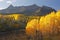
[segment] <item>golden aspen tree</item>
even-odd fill
[[[58,29],[58,32],[60,32],[60,11],[59,9],[56,13],[56,19],[58,20],[56,24]]]
[[[26,30],[26,34],[33,36],[37,35],[36,34],[37,27],[38,21],[37,19],[35,19],[31,20],[31,21],[27,23]]]

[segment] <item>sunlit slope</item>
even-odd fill
[[[7,17],[12,18],[15,20],[18,20],[19,17],[24,16],[23,14],[10,14],[6,15],[0,14],[0,18],[4,17],[2,18],[9,18]]]

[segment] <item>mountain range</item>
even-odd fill
[[[8,14],[17,13],[27,15],[36,15],[40,16],[41,15],[45,15],[53,11],[56,12],[56,10],[52,8],[47,6],[43,6],[41,7],[35,4],[27,6],[15,6],[11,5],[5,9],[1,10],[0,11],[1,14]]]

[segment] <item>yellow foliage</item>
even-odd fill
[[[19,15],[18,14],[14,14],[12,15],[16,21],[17,20],[18,20]]]
[[[35,31],[36,32],[35,30],[37,29],[38,21],[37,19],[34,19],[32,20],[31,21],[27,23],[26,32],[26,34],[30,34],[28,35],[34,34],[31,36],[36,35]]]
[[[0,14],[0,18],[4,17],[2,18],[9,18],[7,17],[12,18],[15,20],[18,20],[20,15],[21,16],[23,15],[21,14],[14,14],[4,15]]]
[[[47,33],[51,33],[52,34],[54,33],[54,34],[57,34],[59,30],[60,31],[60,11],[57,11],[56,13],[55,12],[51,12],[51,13],[45,16],[43,16],[40,18],[40,20],[38,19],[36,20],[34,19],[29,22],[28,22],[26,28],[26,32],[29,34],[30,30],[32,31],[32,27],[35,32],[37,29],[36,28],[38,28],[39,31],[42,31],[43,34],[45,34],[46,33],[47,34]],[[36,21],[38,21],[37,24]],[[27,32],[29,30],[29,32]],[[30,27],[30,30],[29,30]],[[29,26],[29,25],[31,25]],[[28,30],[27,29],[28,29]],[[34,33],[34,32],[33,33]]]

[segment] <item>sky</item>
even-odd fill
[[[43,5],[54,8],[56,10],[60,10],[60,0],[0,0],[0,10],[3,9],[7,8],[11,3],[13,6],[26,6],[30,5],[35,4],[39,6],[45,6]]]

